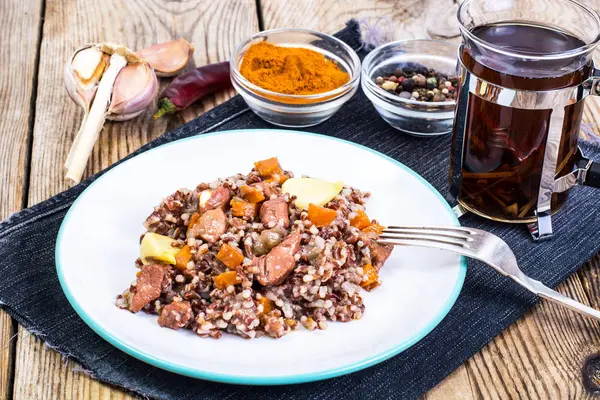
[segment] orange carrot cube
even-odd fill
[[[361,230],[369,226],[371,222],[367,215],[364,211],[359,210],[354,217],[350,219],[350,222],[351,226],[355,227]]]
[[[178,270],[183,271],[187,269],[187,265],[191,260],[192,256],[190,246],[186,245],[175,255],[175,259],[176,261],[175,266]]]
[[[233,285],[241,284],[242,280],[240,277],[238,277],[235,271],[226,271],[214,277],[213,280],[216,288],[223,290],[227,288],[228,286]]]
[[[370,225],[363,229],[362,228],[362,232],[374,232],[380,235],[381,234],[382,234],[385,228],[385,227],[377,223],[371,223]]]
[[[265,160],[258,161],[254,163],[255,167],[262,176],[270,177],[275,174],[280,174],[282,171],[281,167],[277,158],[273,157]]]
[[[336,210],[330,209],[323,207],[310,203],[308,210],[308,217],[309,221],[318,227],[323,227],[329,225],[335,218],[337,214]]]
[[[189,221],[186,233],[190,231],[190,230],[193,226],[199,219],[200,218],[200,214],[196,212],[194,213],[193,213],[189,220]]]
[[[260,190],[255,187],[247,185],[244,185],[239,188],[242,196],[244,199],[251,203],[257,204],[265,200],[265,196]]]
[[[253,203],[248,202],[238,197],[234,197],[230,202],[231,210],[232,215],[236,217],[240,217],[248,221],[252,221],[255,217],[258,211],[258,205]]]
[[[267,314],[274,309],[274,305],[273,301],[269,299],[265,296],[263,295],[258,301],[259,304],[263,306],[263,309],[260,315]]]
[[[221,247],[219,251],[216,256],[216,258],[225,264],[229,269],[233,270],[243,262],[244,258],[242,252],[238,249],[226,243],[224,243]]]

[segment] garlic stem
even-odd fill
[[[97,91],[89,112],[87,116],[84,120],[82,126],[72,147],[66,163],[66,180],[71,184],[76,184],[80,182],[82,176],[88,160],[100,132],[104,124],[107,110],[109,105],[114,84],[118,74],[128,63],[125,57],[116,52],[110,56],[110,62],[109,66],[104,73],[99,83]]]
[[[86,123],[89,113],[86,109],[83,120],[78,131],[72,144],[66,161],[65,162],[65,169],[67,170],[69,169],[73,159],[74,151],[78,146],[78,144],[80,140],[81,134]]]

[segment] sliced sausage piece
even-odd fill
[[[198,220],[192,227],[188,229],[187,237],[201,238],[207,242],[212,243],[216,242],[227,229],[227,220],[224,211],[220,208],[209,210],[203,213]]]
[[[284,198],[277,198],[263,202],[260,211],[261,222],[267,229],[279,226],[284,228],[288,228],[290,224],[288,209],[288,204]]]
[[[231,198],[230,194],[229,189],[221,186],[214,189],[208,189],[204,190],[199,194],[198,199],[198,210],[200,214],[213,209],[220,208],[225,209],[229,202]]]
[[[292,233],[285,238],[280,244],[275,247],[266,255],[254,259],[254,264],[258,267],[259,271],[257,278],[258,282],[264,286],[271,286],[280,284],[284,281],[294,268],[296,263],[294,256],[298,251],[300,246],[301,237],[300,233]]]
[[[265,182],[263,181],[256,183],[250,185],[254,187],[255,187],[262,191],[262,192],[266,199],[268,199],[273,195],[277,195],[279,194],[276,188],[272,186],[269,182]]]
[[[359,238],[363,241],[365,245],[369,247],[371,255],[371,262],[373,267],[378,271],[379,271],[391,254],[394,246],[390,244],[380,244],[376,242],[378,237],[377,233],[373,232],[369,232],[367,233],[360,233]]]
[[[158,324],[162,327],[167,327],[176,330],[185,326],[192,318],[192,310],[189,302],[185,301],[176,301],[164,307],[158,319]]]
[[[151,264],[143,267],[138,278],[133,295],[130,308],[132,312],[136,313],[152,301],[156,299],[160,296],[163,282],[168,274],[169,267],[161,264]]]

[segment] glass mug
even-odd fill
[[[599,93],[591,52],[600,40],[600,19],[597,13],[572,0],[465,0],[457,12],[462,39],[457,60],[461,79],[453,129],[450,175],[450,201],[456,200],[464,209],[490,219],[512,223],[528,223],[535,240],[552,236],[551,215],[565,203],[569,189],[577,183],[600,187],[600,166],[584,158],[577,144],[585,96]]]

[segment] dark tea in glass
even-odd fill
[[[593,39],[581,29],[561,25],[559,20],[550,18],[552,23],[544,24],[544,16],[527,20],[515,17],[527,14],[521,9],[529,4],[536,8],[535,2],[521,1],[508,2],[467,0],[463,6],[472,8],[459,18],[463,32],[463,44],[458,52],[462,68],[478,78],[478,85],[468,97],[462,135],[461,144],[456,140],[458,125],[454,125],[453,146],[462,146],[462,179],[458,196],[459,203],[468,210],[491,219],[509,222],[531,222],[535,220],[550,123],[559,113],[551,108],[519,108],[518,96],[530,91],[552,93],[561,89],[575,88],[588,80],[593,70],[589,45]],[[577,142],[584,101],[571,101],[564,106],[564,113],[561,117],[562,132],[559,139],[554,179],[570,173],[578,159]],[[552,194],[549,203],[552,212],[557,211],[567,199],[568,191]],[[514,90],[502,92],[499,88],[497,95],[487,86],[494,86]],[[491,5],[496,12],[484,12]],[[498,11],[505,2],[506,12]],[[478,96],[479,90],[486,92],[486,96]],[[463,81],[460,91],[467,90]],[[511,95],[517,99],[501,99]],[[510,106],[504,105],[511,100]]]

